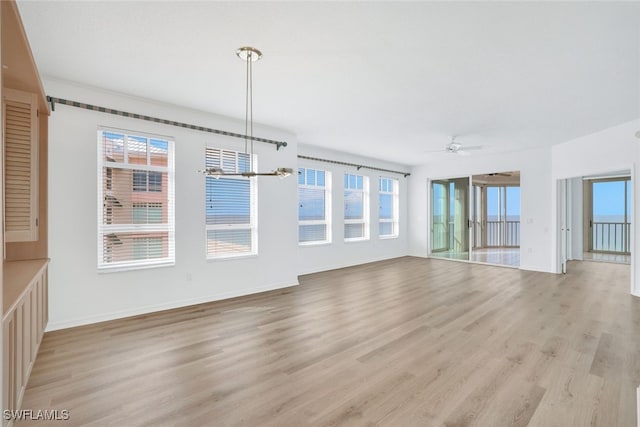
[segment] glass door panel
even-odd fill
[[[431,216],[432,221],[431,240],[432,256],[468,260],[470,236],[469,229],[469,207],[470,193],[469,177],[432,181],[431,191],[432,195]]]

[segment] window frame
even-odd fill
[[[227,176],[222,176],[218,178],[206,176],[205,181],[204,196],[205,214],[205,251],[206,259],[211,261],[218,260],[225,260],[258,256],[258,192],[257,177]],[[206,179],[249,181],[249,224],[208,224],[206,220],[207,198]],[[250,230],[251,240],[251,247],[249,251],[243,252],[223,252],[215,254],[209,252],[208,237],[208,232],[217,230]],[[218,150],[220,158],[220,166],[227,172],[238,172],[241,162],[240,155],[247,154],[239,151],[206,145],[204,155],[205,169],[207,166],[208,154],[209,150]],[[230,152],[235,154],[235,165],[233,170],[228,169],[228,161],[230,157],[225,157],[225,152],[227,156]],[[246,162],[245,166],[251,166],[256,170],[258,161],[256,154],[253,154],[250,162]]]
[[[381,195],[390,195],[392,202],[392,217],[389,219],[383,219],[378,214],[378,235],[379,239],[391,239],[399,237],[399,179],[381,176],[379,178],[379,190],[378,199],[379,211],[381,208]],[[392,223],[392,234],[380,234],[380,225],[384,223]],[[382,180],[386,180],[392,182],[392,191],[382,191]]]
[[[98,228],[97,239],[97,268],[99,273],[103,273],[163,267],[175,265],[175,141],[173,137],[115,128],[99,126],[97,130],[97,224]],[[104,209],[105,189],[109,190],[113,188],[113,169],[130,170],[132,175],[132,184],[134,171],[147,171],[147,189],[149,172],[167,173],[167,222],[146,224],[133,223],[133,204],[139,202],[133,202],[131,207],[132,217],[130,224],[114,224],[103,216],[110,208]],[[151,140],[167,142],[167,166],[151,165],[150,150],[147,150],[147,164],[129,163],[127,137],[139,137],[146,138],[149,147]],[[162,258],[148,259],[133,259],[133,239],[157,239],[157,233],[167,233],[167,256]],[[132,240],[132,250],[130,259],[116,262],[105,261],[105,257],[112,258],[112,248],[105,248],[104,239],[115,237],[119,233],[138,233]],[[124,136],[122,161],[105,161],[104,154],[104,133],[116,133]],[[137,193],[131,185],[131,194]]]
[[[331,244],[332,242],[331,200],[332,188],[332,176],[331,171],[324,169],[319,169],[315,167],[299,166],[298,173],[303,169],[305,172],[304,178],[305,184],[300,184],[298,180],[298,206],[300,206],[300,189],[313,189],[324,188],[325,205],[324,220],[301,220],[298,213],[298,246],[310,246]],[[300,227],[305,225],[325,225],[325,240],[319,240],[300,242]],[[324,172],[325,180],[324,186],[319,186],[316,184],[307,184],[307,176],[306,174],[308,170],[314,170],[315,174],[315,180],[317,183],[317,175],[318,171]]]
[[[356,176],[356,183],[358,177],[362,177],[362,189],[357,189],[357,183],[355,188],[346,188],[343,182],[343,224],[344,222],[343,232],[346,231],[346,226],[350,224],[363,224],[363,236],[359,237],[349,238],[345,237],[346,233],[343,234],[343,238],[345,242],[357,242],[370,240],[370,181],[368,175],[362,175],[345,172],[344,177],[352,176]],[[354,191],[362,193],[362,219],[349,219],[345,218],[346,200],[346,191]],[[350,179],[347,177],[347,186],[350,186]]]

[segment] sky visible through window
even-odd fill
[[[622,180],[617,181],[593,182],[593,190],[592,194],[593,200],[593,222],[624,222],[625,218],[625,195],[627,199],[627,217],[630,217],[631,211],[631,182]]]

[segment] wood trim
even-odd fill
[[[0,4],[2,11],[2,29],[1,27],[3,78],[3,86],[37,94],[39,112],[49,116],[50,112],[45,93],[37,68],[20,16],[15,0],[2,0]]]

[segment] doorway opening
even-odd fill
[[[436,257],[518,267],[520,262],[520,171],[505,172],[432,180],[430,184],[431,200],[431,236],[430,255]]]
[[[611,262],[630,264],[631,258],[631,247],[630,243],[632,194],[631,178],[627,175],[599,177],[584,177],[583,184],[584,200],[583,204],[584,222],[584,248],[583,259],[587,260]]]

